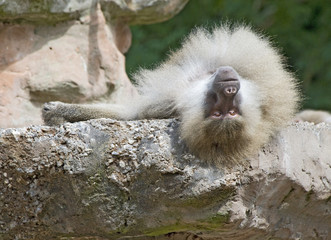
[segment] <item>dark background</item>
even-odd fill
[[[249,23],[255,29],[269,36],[286,57],[290,70],[296,74],[300,82],[300,86],[305,97],[302,108],[322,109],[331,111],[331,1],[326,0],[213,0],[190,0],[183,10],[175,17],[165,22],[157,24],[137,26],[132,26],[133,42],[129,51],[126,55],[127,63],[127,72],[131,75],[141,67],[150,68],[164,60],[169,52],[179,47],[184,37],[196,26],[212,27],[224,21]]]

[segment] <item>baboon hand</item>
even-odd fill
[[[45,124],[50,126],[55,125],[59,125],[67,121],[65,117],[65,104],[61,102],[48,102],[46,103],[45,103],[42,109],[42,117],[44,121]]]

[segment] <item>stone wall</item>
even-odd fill
[[[174,120],[116,121],[108,119],[100,119],[54,127],[38,126],[13,129],[1,129],[0,137],[0,239],[47,239],[65,237],[98,237],[102,239],[275,239],[329,239],[331,232],[331,125],[302,123],[290,126],[281,132],[267,144],[251,162],[251,166],[246,169],[238,167],[226,171],[206,164],[188,153],[177,135],[178,122]]]

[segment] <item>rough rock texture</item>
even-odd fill
[[[36,22],[40,23],[41,20],[51,23],[78,18],[91,10],[91,7],[98,2],[102,7],[104,11],[111,20],[121,20],[128,24],[147,24],[164,21],[169,19],[178,13],[186,4],[190,0],[150,0],[148,1],[142,0],[63,0],[59,1],[55,0],[0,0],[0,21],[17,21],[17,22],[26,20],[32,22]]]
[[[131,33],[128,24],[139,23],[149,23],[164,20],[171,17],[181,9],[188,0],[167,1],[161,0],[147,1],[126,1],[110,0],[106,1],[84,0],[69,0],[61,1],[49,0],[45,1],[19,0],[1,0],[0,6],[0,127],[19,127],[34,124],[42,124],[40,110],[43,103],[48,101],[83,102],[101,101],[106,102],[118,102],[122,99],[134,95],[136,91],[129,80],[125,71],[125,59],[123,55],[129,48],[131,44]],[[109,22],[106,21],[104,15],[108,16]]]
[[[0,239],[49,239],[53,237],[65,237],[94,236],[107,239],[283,239],[330,239],[331,229],[331,125],[300,123],[286,128],[267,144],[251,162],[251,167],[247,169],[237,168],[226,170],[207,165],[203,162],[186,152],[185,147],[178,137],[178,122],[174,120],[159,120],[122,122],[108,119],[102,119],[63,125],[59,127],[33,126],[19,129],[0,129]]]
[[[149,24],[157,22],[161,22],[166,20],[172,17],[178,13],[185,6],[189,0],[151,0],[147,1],[141,0],[132,0],[128,1],[122,0],[102,0],[101,3],[107,18],[110,20],[119,19],[124,22],[132,24]]]

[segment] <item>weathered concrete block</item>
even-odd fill
[[[68,236],[96,236],[111,239],[182,239],[186,238],[199,239],[265,239],[272,237],[283,239],[327,239],[331,233],[331,126],[324,124],[315,125],[306,123],[289,126],[269,142],[251,162],[251,166],[246,169],[239,167],[227,171],[206,164],[187,152],[177,133],[178,122],[174,120],[116,121],[108,119],[102,119],[63,125],[59,127],[33,126],[19,129],[0,129],[0,239],[22,239],[26,238],[43,239]]]

